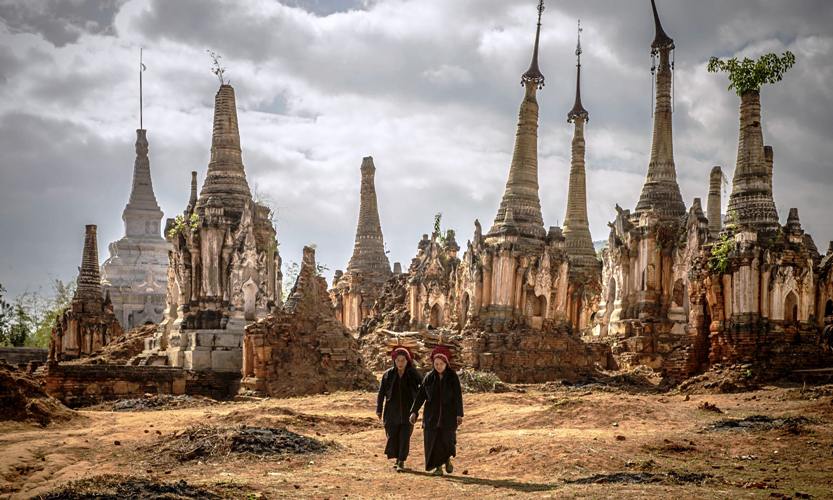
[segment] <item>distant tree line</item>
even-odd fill
[[[64,283],[60,280],[54,280],[52,294],[47,296],[38,292],[25,292],[9,302],[6,289],[0,283],[0,347],[48,347],[52,327],[60,313],[69,305],[75,290],[75,282]]]

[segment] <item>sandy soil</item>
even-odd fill
[[[705,395],[661,394],[599,388],[529,386],[525,393],[467,394],[464,398],[467,416],[459,433],[454,475],[437,478],[423,471],[422,436],[419,428],[415,431],[407,472],[397,474],[383,455],[384,431],[374,415],[374,394],[350,392],[310,397],[242,401],[171,410],[127,412],[81,411],[83,418],[42,428],[16,423],[0,423],[0,498],[26,498],[46,494],[71,481],[115,474],[153,483],[168,483],[183,479],[190,485],[212,491],[222,497],[255,498],[316,497],[321,498],[450,497],[657,498],[833,498],[833,385],[803,391],[799,388],[766,386],[756,392]],[[331,444],[327,452],[269,457],[233,454],[181,462],[163,451],[178,432],[194,425],[281,427]],[[810,422],[787,427],[710,430],[711,425],[723,419],[738,419],[752,415],[807,417]],[[705,402],[713,403],[722,413],[697,408]]]

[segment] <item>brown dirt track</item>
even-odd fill
[[[397,474],[383,455],[384,431],[373,415],[375,394],[347,392],[301,398],[253,400],[158,411],[115,412],[79,411],[84,417],[42,428],[27,424],[0,421],[0,498],[28,498],[55,492],[73,481],[87,479],[84,487],[134,481],[146,490],[184,479],[197,497],[266,498],[308,497],[327,498],[446,497],[659,498],[833,498],[833,385],[803,391],[799,388],[766,386],[754,392],[731,394],[686,395],[605,388],[527,386],[524,393],[466,394],[466,417],[458,436],[458,455],[453,476],[429,477],[423,470],[421,431],[414,432],[409,472]],[[181,462],[163,450],[187,429],[196,425],[231,427],[241,425],[283,428],[328,444],[327,452],[273,456],[231,454]],[[710,429],[715,422],[755,415],[807,418],[788,420],[801,425]],[[716,405],[723,413],[697,408],[706,402]],[[178,486],[167,498],[186,498]]]

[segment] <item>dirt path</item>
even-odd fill
[[[464,496],[487,498],[513,496],[602,498],[607,497],[699,498],[794,497],[833,498],[833,391],[803,394],[797,389],[768,387],[752,393],[691,396],[690,401],[677,394],[636,394],[563,388],[547,391],[535,387],[524,393],[465,395],[467,416],[458,436],[458,454],[453,475],[436,479],[423,471],[421,430],[414,432],[408,473],[397,474],[383,455],[384,431],[373,415],[374,394],[353,392],[303,398],[227,403],[184,409],[123,413],[84,411],[80,420],[43,429],[0,422],[0,498],[28,498],[55,490],[70,481],[115,473],[159,484],[184,479],[191,486],[208,488],[222,496],[255,497],[383,498],[409,495],[414,498]],[[184,462],[164,451],[184,429],[197,424],[225,427],[242,425],[283,428],[330,444],[329,452],[271,457],[244,455],[209,456]],[[797,425],[785,426],[781,420],[749,427],[711,426],[722,419],[738,419],[753,415],[808,418],[788,420]],[[706,400],[724,413],[697,409]]]

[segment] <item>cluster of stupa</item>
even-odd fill
[[[503,197],[490,230],[483,235],[479,221],[475,221],[475,231],[461,259],[454,232],[425,234],[419,243],[417,254],[407,271],[407,304],[413,328],[437,328],[502,330],[527,327],[537,330],[565,324],[577,331],[588,329],[600,286],[601,265],[594,250],[587,215],[584,127],[589,115],[582,105],[580,93],[581,45],[577,44],[575,104],[566,117],[574,126],[567,206],[563,228],[544,226],[539,195],[538,168],[538,111],[537,92],[543,88],[544,78],[538,62],[542,6],[541,1],[531,64],[520,80],[525,93],[520,108],[513,156]],[[366,317],[384,282],[380,274],[372,274],[374,269],[388,269],[376,209],[375,191],[365,188],[365,173],[363,168],[361,207],[354,254],[346,274],[337,276],[332,292],[339,308],[344,307],[343,322],[350,328],[357,328],[354,303],[361,302],[364,308],[360,319]],[[345,280],[358,275],[375,276],[369,293],[346,291]],[[353,267],[355,262],[361,263],[363,267]],[[363,259],[363,255],[376,257]]]
[[[425,233],[407,270],[389,263],[382,233],[372,156],[362,160],[359,211],[353,254],[344,272],[337,270],[330,290],[316,272],[313,249],[306,249],[300,275],[286,304],[282,302],[280,260],[269,208],[253,200],[243,166],[234,90],[224,82],[216,93],[210,163],[199,195],[196,172],[192,172],[190,198],[183,214],[167,220],[163,240],[159,235],[161,214],[152,190],[144,129],[137,131],[133,187],[124,215],[125,237],[110,246],[111,256],[102,267],[104,290],[98,273],[94,226],[89,226],[76,299],[58,323],[53,339],[53,359],[90,354],[124,328],[162,320],[136,364],[241,373],[244,390],[270,394],[302,393],[334,387],[337,372],[350,373],[348,385],[360,386],[368,380],[353,337],[361,334],[363,342],[378,341],[379,335],[365,335],[373,329],[439,330],[432,338],[454,338],[464,366],[496,372],[507,381],[540,381],[598,367],[646,365],[681,379],[717,363],[752,362],[780,370],[822,363],[824,337],[833,345],[833,243],[824,258],[801,227],[796,208],[790,210],[786,225],[780,225],[772,195],[773,150],[763,144],[759,92],[742,95],[738,154],[725,226],[721,212],[722,168],[710,170],[706,213],[698,197],[686,208],[677,180],[673,151],[672,118],[673,41],[663,30],[654,0],[655,37],[651,45],[655,83],[652,143],[647,175],[634,210],[618,207],[606,248],[597,257],[588,223],[584,131],[590,116],[581,101],[581,39],[577,42],[575,100],[566,120],[574,126],[563,227],[544,225],[539,194],[537,94],[545,85],[538,57],[543,1],[538,2],[538,19],[530,66],[521,78],[524,93],[519,110],[514,149],[503,195],[490,228],[484,233],[478,220],[462,254],[453,231]],[[305,377],[305,390],[291,385],[295,376]]]
[[[579,334],[592,344],[601,340],[610,346],[619,366],[648,365],[675,377],[687,377],[717,363],[756,362],[777,370],[819,364],[823,354],[819,344],[833,344],[833,296],[831,278],[833,244],[824,259],[800,226],[797,209],[791,209],[786,225],[781,227],[772,195],[773,150],[762,141],[759,93],[743,97],[738,154],[725,228],[721,211],[722,167],[710,170],[706,213],[698,197],[687,210],[677,181],[672,132],[673,40],[662,27],[655,3],[651,2],[656,33],[651,48],[655,86],[652,145],[646,178],[634,211],[617,208],[607,246],[597,258],[588,226],[584,128],[589,118],[580,98],[581,45],[577,44],[576,98],[567,118],[574,126],[566,212],[563,227],[544,227],[539,196],[537,147],[538,105],[536,95],[545,81],[538,64],[541,3],[531,66],[521,78],[526,93],[521,104],[514,151],[504,194],[490,230],[483,234],[479,221],[461,259],[453,233],[424,235],[404,280],[394,275],[387,287],[389,296],[379,298],[379,284],[359,300],[365,305],[378,299],[379,308],[371,308],[369,327],[399,324],[406,305],[410,329],[445,328],[461,335],[471,366],[499,371],[497,349],[511,337],[522,362],[547,365],[546,339],[532,347],[521,345],[538,331]],[[363,233],[362,220],[379,220],[377,215],[361,217],[357,234]],[[337,279],[333,297],[341,301],[340,283]],[[574,355],[560,364],[586,361]],[[344,324],[355,329],[355,316]],[[383,252],[379,231],[377,252]]]
[[[639,201],[633,211],[618,208],[603,255],[603,286],[594,334],[609,338],[621,364],[648,365],[679,379],[702,371],[717,363],[757,363],[775,371],[818,364],[822,355],[820,334],[833,312],[829,280],[820,267],[821,258],[811,237],[803,232],[796,207],[790,209],[786,225],[781,227],[773,197],[773,149],[763,143],[759,90],[744,93],[741,100],[739,144],[725,226],[721,219],[722,167],[716,166],[710,172],[706,214],[698,197],[687,210],[676,180],[672,133],[672,82],[674,41],[664,31],[652,0],[656,34],[650,52],[657,59],[652,149],[648,171]]]

